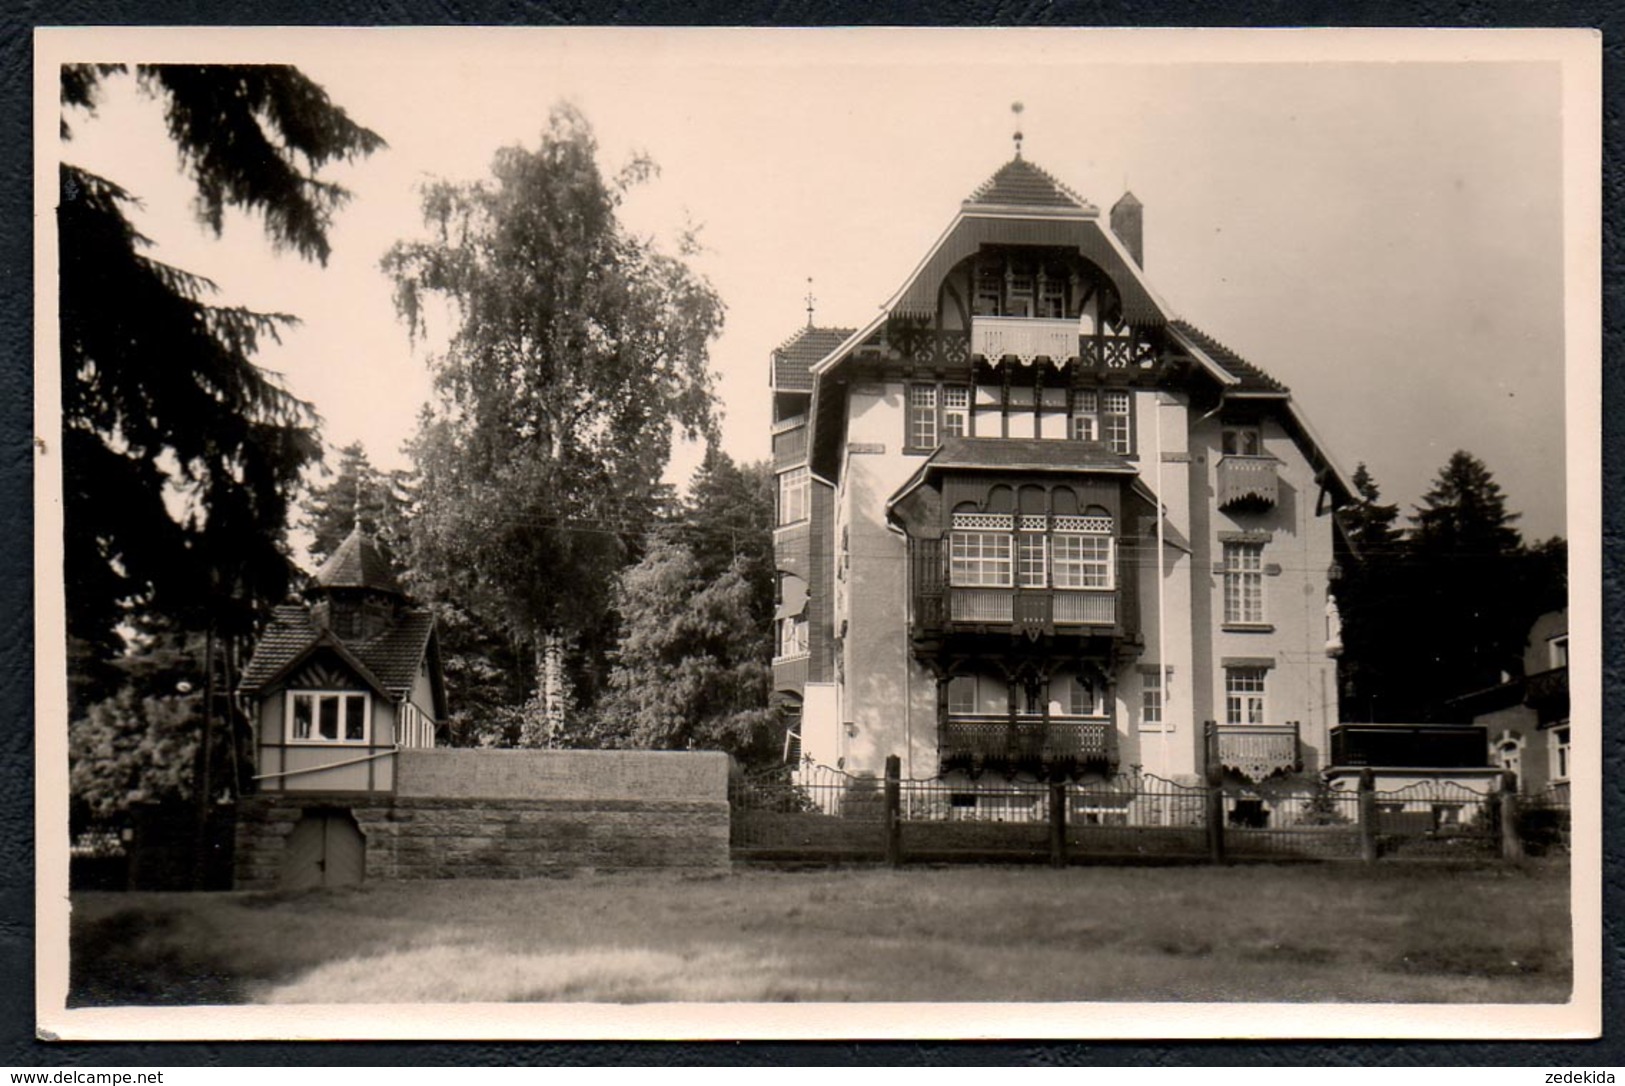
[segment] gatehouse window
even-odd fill
[[[289,743],[367,743],[370,737],[370,694],[363,692],[291,691],[286,696],[285,736]]]

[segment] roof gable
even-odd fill
[[[367,682],[393,698],[409,696],[419,668],[428,656],[432,668],[438,668],[438,653],[429,654],[435,642],[433,613],[424,608],[406,610],[387,629],[368,639],[346,642],[314,624],[309,610],[299,605],[282,605],[275,609],[272,621],[263,632],[239,683],[240,691],[251,694],[277,684],[319,648],[330,647]]]

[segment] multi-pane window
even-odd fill
[[[949,436],[969,436],[971,429],[971,387],[964,385],[938,385],[921,383],[908,386],[905,445],[909,450],[926,451],[936,448],[941,438]]]
[[[956,524],[950,538],[950,584],[957,586],[982,587],[1013,587],[1013,518],[1007,515],[976,514],[969,516],[955,516]]]
[[[1121,455],[1129,455],[1132,451],[1132,433],[1130,415],[1130,393],[1122,390],[1108,390],[1101,394],[1101,417],[1105,443],[1115,452]]]
[[[1163,691],[1162,668],[1141,673],[1141,724],[1147,726],[1160,727],[1163,722]]]
[[[918,384],[909,386],[907,443],[910,447],[930,449],[937,445],[938,423],[937,388],[933,385]]]
[[[1047,585],[1046,569],[1047,563],[1047,538],[1043,531],[1024,531],[1018,534],[1018,583],[1021,588],[1041,588]]]
[[[975,676],[962,675],[951,678],[948,684],[948,709],[951,714],[964,715],[977,713],[977,681]]]
[[[1039,294],[1038,317],[1050,319],[1062,319],[1065,315],[1066,287],[1065,279],[1051,271],[1041,275],[1039,283]]]
[[[288,695],[287,738],[292,742],[365,743],[370,730],[370,696],[363,692],[289,691]]]
[[[779,511],[778,522],[781,526],[808,520],[810,508],[810,481],[807,467],[803,466],[790,469],[778,475],[779,493]]]
[[[1226,668],[1226,723],[1231,724],[1261,724],[1265,722],[1265,688],[1267,669],[1255,667]]]
[[[1112,538],[1109,534],[1058,533],[1053,536],[1052,574],[1054,586],[1058,588],[1080,588],[1109,589],[1113,587]]]
[[[967,386],[959,385],[950,385],[943,388],[942,432],[944,436],[967,436],[970,432],[971,389]]]
[[[1548,643],[1548,649],[1549,667],[1554,668],[1566,668],[1569,662],[1568,653],[1568,635],[1564,634],[1553,638]]]
[[[1084,716],[1105,716],[1104,701],[1104,691],[1088,678],[1080,675],[1074,675],[1069,682],[1069,700],[1068,707],[1070,714]]]
[[[991,261],[983,261],[976,266],[973,313],[978,316],[999,316],[1001,311],[1003,269],[999,263]]]
[[[804,616],[786,616],[777,623],[776,656],[781,658],[807,655],[809,650],[808,643],[809,624]]]
[[[1225,542],[1223,548],[1224,622],[1228,624],[1264,624],[1262,543],[1246,542]]]
[[[1094,390],[1080,390],[1075,394],[1070,435],[1073,440],[1092,441],[1099,441],[1098,396]]]
[[[1554,729],[1552,743],[1551,778],[1555,781],[1567,781],[1570,774],[1570,729],[1567,725]]]
[[[1030,266],[1017,263],[1011,266],[1006,278],[1006,297],[1004,309],[1005,316],[1024,317],[1034,316],[1035,300],[1035,277]]]

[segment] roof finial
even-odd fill
[[[1013,135],[1015,154],[1015,158],[1021,158],[1023,135],[1019,125],[1019,120],[1024,107],[1020,101],[1012,102],[1011,109],[1017,120],[1017,127]]]
[[[814,325],[814,304],[816,300],[811,290],[813,279],[809,276],[807,279],[808,288],[808,292],[805,298],[807,315],[807,326],[810,330]]]

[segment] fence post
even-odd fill
[[[885,764],[884,799],[885,848],[886,862],[894,868],[902,863],[900,798],[900,756],[889,755]]]
[[[1524,845],[1518,829],[1518,800],[1516,776],[1509,770],[1502,772],[1500,794],[1496,797],[1500,824],[1501,853],[1503,859],[1512,862],[1523,861],[1525,854]]]
[[[1377,816],[1373,771],[1368,767],[1361,771],[1358,781],[1357,804],[1361,860],[1372,864],[1378,859]]]
[[[1049,783],[1049,839],[1050,855],[1049,862],[1052,867],[1064,867],[1067,863],[1067,787],[1064,779],[1055,779]]]
[[[1207,751],[1205,770],[1206,791],[1205,804],[1207,842],[1210,862],[1220,864],[1225,863],[1225,808],[1223,788],[1223,767],[1214,750],[1216,725],[1211,720],[1205,723],[1205,747]]]

